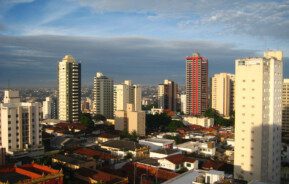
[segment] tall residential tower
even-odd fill
[[[164,109],[172,111],[177,111],[177,98],[178,86],[174,81],[168,80],[164,80],[164,83],[158,85],[158,107]]]
[[[289,140],[289,79],[284,79],[283,84],[282,104],[282,140],[287,141]]]
[[[282,109],[282,88],[283,76],[282,51],[266,51],[264,57],[254,58],[237,59],[235,63],[235,68],[236,74],[235,79],[236,83],[235,98],[235,135],[234,178],[243,179],[247,181],[258,180],[262,182],[280,184],[281,154],[281,139]]]
[[[225,117],[229,117],[233,111],[234,109],[234,76],[233,74],[225,73],[218,73],[220,74],[215,74],[212,78],[212,90],[211,92],[212,108],[216,110],[222,115]]]
[[[81,93],[81,64],[76,61],[71,55],[67,55],[59,62],[58,67],[58,115],[60,120],[74,122],[79,120],[80,113]]]
[[[93,103],[93,112],[96,114],[100,114],[106,117],[107,118],[113,118],[113,80],[107,77],[101,73],[99,72],[97,72],[95,78],[94,76],[94,81],[93,98],[94,96]]]
[[[142,95],[141,86],[139,85],[133,85],[131,80],[125,80],[124,83],[120,84],[114,85],[114,111],[125,110],[127,109],[127,105],[128,103],[133,104],[133,110],[136,111],[141,111],[141,107]]]
[[[204,57],[202,57],[199,53],[195,53],[191,56],[186,57],[186,95],[187,103],[186,114],[193,115],[199,115],[206,111],[208,107],[208,60]]]
[[[0,104],[0,133],[0,145],[6,149],[6,153],[16,156],[25,153],[38,152],[42,150],[43,153],[42,138],[42,128],[40,124],[40,112],[41,104],[38,102],[20,102],[19,91],[12,91],[4,91],[4,98],[3,103]]]

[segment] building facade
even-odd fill
[[[19,91],[12,91],[8,90],[4,92],[4,99],[1,105],[0,113],[1,117],[1,145],[6,149],[6,153],[12,155],[16,155],[19,153],[36,151],[42,149],[42,128],[39,122],[40,120],[40,111],[41,105],[37,102],[20,102]]]
[[[118,130],[123,131],[127,131],[130,133],[134,132],[135,131],[138,135],[143,136],[145,136],[145,128],[146,124],[145,113],[144,111],[134,111],[133,108],[134,110],[133,104],[127,104],[127,110],[125,111],[116,111],[115,114],[115,129]]]
[[[186,114],[193,115],[199,115],[203,113],[207,110],[208,106],[208,60],[204,57],[202,57],[199,53],[195,53],[191,56],[186,57],[186,99],[187,103]]]
[[[280,183],[281,155],[281,143],[282,103],[282,80],[283,74],[282,51],[266,51],[264,57],[256,58],[237,59],[235,63],[236,76],[235,77],[236,82],[235,101],[235,133],[234,178],[243,179],[248,181],[255,180],[270,183]]]
[[[173,111],[177,111],[177,99],[178,85],[173,81],[165,79],[163,84],[159,84],[158,87],[158,107],[163,109]]]
[[[289,79],[284,79],[283,84],[282,101],[282,140],[287,141],[285,142],[289,141]]]
[[[58,67],[58,115],[60,120],[67,121],[77,122],[79,119],[80,114],[81,110],[80,111],[81,101],[81,64],[76,61],[71,55],[67,55],[59,62]]]
[[[142,101],[142,90],[140,85],[133,85],[131,80],[125,80],[124,83],[120,84],[114,85],[114,111],[117,111],[126,110],[128,102],[134,105],[134,111],[141,111]]]
[[[97,72],[95,77],[94,78],[94,82],[93,97],[94,95],[93,104],[93,112],[96,114],[100,114],[106,117],[107,118],[113,118],[113,80],[103,75],[102,73],[98,72]]]
[[[43,113],[43,119],[51,119],[51,115],[52,101],[51,97],[46,97],[45,101],[43,101],[42,111]]]
[[[212,104],[212,108],[218,111],[219,113],[225,117],[230,117],[234,110],[233,104],[234,106],[234,76],[233,74],[225,73],[218,73],[220,74],[215,74],[212,78],[212,91],[211,96]]]

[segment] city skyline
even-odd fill
[[[284,53],[284,78],[289,76],[288,39],[288,11],[289,1],[275,1],[237,1],[233,3],[222,1],[213,3],[186,1],[181,4],[176,1],[167,2],[163,1],[156,3],[149,1],[142,2],[138,4],[127,1],[116,3],[110,1],[50,1],[17,0],[19,1],[1,1],[0,28],[0,61],[1,65],[0,74],[0,87],[7,87],[9,82],[11,87],[57,87],[56,69],[58,61],[66,54],[72,54],[77,60],[82,62],[83,78],[82,82],[84,86],[92,86],[94,73],[98,71],[108,74],[117,84],[126,79],[131,79],[140,84],[157,84],[166,79],[174,80],[182,86],[185,82],[185,57],[197,51],[209,58],[209,77],[216,73],[225,72],[234,73],[234,59],[251,56],[261,56],[263,51],[269,49],[281,49]]]

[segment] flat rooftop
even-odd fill
[[[157,138],[147,138],[149,139],[145,139],[143,140],[149,142],[162,143],[172,143],[175,141],[171,139]]]

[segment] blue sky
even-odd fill
[[[167,78],[175,80],[179,83],[184,84],[185,67],[184,57],[198,51],[209,59],[210,76],[218,72],[234,72],[234,60],[239,57],[260,56],[265,49],[280,49],[284,51],[285,59],[285,65],[284,76],[289,76],[288,64],[289,44],[289,1],[270,1],[266,0],[250,1],[241,0],[237,1],[225,0],[100,0],[0,0],[0,86],[4,87],[9,79],[13,87],[22,86],[56,86],[56,73],[57,63],[64,55],[69,53],[82,62],[82,82],[86,85],[92,85],[92,81],[96,71],[101,71],[112,78],[117,82],[127,79],[133,79],[136,83],[147,84],[156,84]]]

